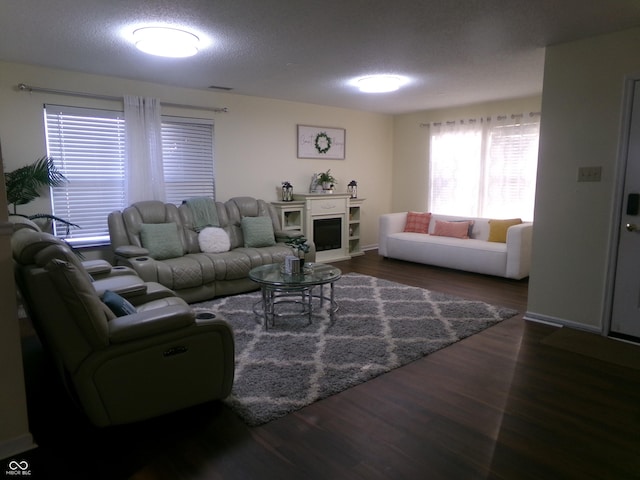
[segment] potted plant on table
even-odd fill
[[[308,253],[310,249],[309,245],[307,244],[307,240],[305,236],[299,236],[288,239],[285,244],[291,247],[294,251],[297,257],[304,260],[304,254]]]

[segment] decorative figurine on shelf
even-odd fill
[[[347,190],[350,195],[351,198],[357,198],[357,183],[355,180],[351,180],[349,184],[348,185]]]
[[[318,175],[317,174],[313,174],[310,184],[309,189],[309,193],[317,193],[317,191],[322,188],[319,184],[318,179]]]
[[[292,184],[288,181],[284,181],[283,183],[282,181],[282,201],[288,202],[293,200],[293,188]]]

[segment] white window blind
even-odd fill
[[[80,109],[61,106],[45,105],[45,117],[48,155],[53,157],[55,164],[68,180],[64,185],[51,189],[53,214],[80,226],[80,229],[71,229],[67,237],[66,226],[55,221],[54,234],[66,237],[72,243],[76,241],[101,243],[108,240],[107,216],[111,211],[122,208],[124,200],[124,175],[125,161],[124,120],[121,112],[101,110]]]
[[[182,201],[192,197],[203,196],[215,198],[215,190],[213,152],[213,126],[211,122],[173,117],[162,117],[162,147],[166,196],[167,202],[179,205]]]
[[[45,105],[45,123],[48,155],[52,157],[57,167],[68,180],[64,185],[51,189],[52,209],[54,215],[79,225],[79,229],[72,228],[67,236],[65,224],[54,224],[54,234],[65,237],[71,244],[83,245],[109,243],[107,217],[111,211],[125,209],[125,176],[126,166],[125,143],[125,126],[123,112],[50,105]],[[209,120],[162,117],[162,137],[164,172],[167,202],[179,204],[185,199],[196,196],[208,196],[215,199],[215,186],[213,156],[213,122]]]
[[[435,124],[431,128],[429,163],[429,210],[436,213],[476,217],[533,219],[539,131],[539,120],[537,116],[525,122],[519,114],[509,117],[502,117],[488,121],[484,120]]]
[[[519,123],[508,125],[500,125],[489,128],[488,146],[482,205],[483,216],[489,216],[495,218],[516,218],[521,217],[529,220],[533,219],[537,166],[539,123]]]

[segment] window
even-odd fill
[[[521,217],[529,220],[533,219],[537,165],[539,128],[539,123],[504,125],[491,128],[489,132],[482,206],[482,215],[497,218],[508,218]]]
[[[54,158],[55,164],[68,180],[65,185],[51,189],[51,195],[53,214],[80,226],[80,229],[71,229],[68,238],[69,242],[79,238],[86,242],[103,242],[108,239],[107,216],[111,211],[123,208],[124,199],[125,140],[124,135],[124,120],[121,112],[81,109],[46,105],[46,131],[48,155]],[[54,226],[54,234],[63,236],[66,232],[66,227],[56,222]]]
[[[213,165],[213,136],[212,123],[198,120],[170,117],[162,117],[162,145],[164,176],[167,202],[179,205],[184,200],[191,197],[204,196],[215,198],[215,191]]]
[[[522,121],[523,116],[499,117],[495,121],[483,120],[434,124],[431,129],[429,179],[429,210],[438,213],[465,216],[500,218],[518,217],[529,220],[533,219],[539,131],[539,121],[537,116],[526,122]]]
[[[81,229],[72,229],[66,239],[73,244],[99,244],[109,242],[107,217],[110,212],[125,208],[125,126],[122,112],[51,105],[45,105],[45,122],[48,154],[68,180],[64,186],[51,188],[51,195],[53,214],[78,225]],[[165,185],[167,194],[167,202],[179,204],[185,199],[194,196],[208,196],[215,198],[213,154],[213,123],[209,120],[162,117],[162,141]],[[54,222],[54,235],[66,236],[66,226]]]

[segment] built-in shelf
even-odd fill
[[[304,207],[305,203],[301,201],[289,201],[287,202],[281,201],[272,202],[279,214],[281,227],[286,231],[298,231],[303,232],[304,228]]]
[[[363,253],[360,240],[361,218],[361,206],[364,200],[356,198],[357,199],[349,198],[349,217],[348,221],[349,227],[349,255],[352,256],[362,255]]]

